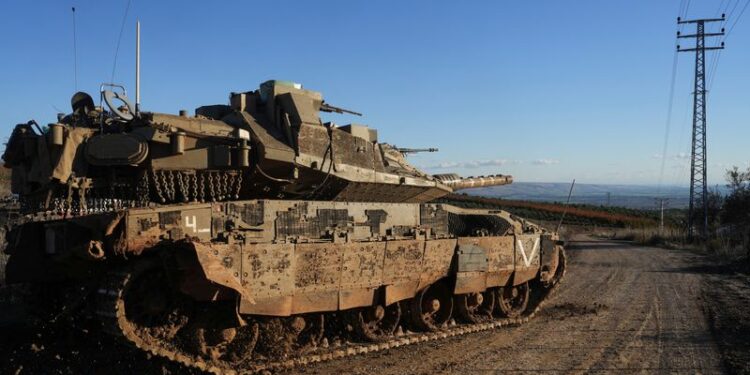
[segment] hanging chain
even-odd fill
[[[227,172],[222,172],[223,176],[222,193],[221,200],[223,200],[229,198],[228,196],[229,192],[229,183],[228,185],[229,177],[229,173]]]
[[[185,180],[189,178],[189,176],[183,176],[182,172],[179,171],[175,173],[177,173],[177,177],[178,187],[184,203],[189,201],[189,195],[188,197],[189,192],[187,186],[186,188]]]
[[[213,173],[212,172],[208,172],[208,177],[209,193],[209,197],[208,197],[211,201],[215,201],[215,190]]]
[[[161,174],[157,174],[157,172],[152,170],[151,172],[152,174],[152,178],[154,182],[154,187],[159,198],[160,202],[164,203],[166,200],[163,194],[161,183],[159,178]]]
[[[232,173],[230,174],[229,175],[229,180],[227,188],[227,192],[228,198],[232,199],[236,199],[236,197],[234,194],[236,179],[236,174]]]
[[[140,179],[136,188],[136,196],[137,204],[141,206],[147,206],[149,201],[149,182],[148,173],[143,173]]]
[[[169,188],[168,195],[169,197],[171,202],[174,202],[176,198],[176,193],[175,186],[174,175],[173,171],[166,171],[166,172],[168,176],[168,182],[169,180],[168,187]]]
[[[243,174],[242,170],[216,171],[196,170],[176,171],[147,169],[137,172],[134,177],[125,179],[124,176],[113,176],[104,180],[77,179],[59,187],[39,196],[25,196],[20,199],[21,209],[26,212],[46,212],[57,215],[81,215],[115,211],[136,207],[147,207],[154,201],[164,204],[183,202],[213,202],[240,199],[243,187]]]
[[[188,176],[190,182],[189,183],[190,188],[191,187],[192,191],[191,193],[193,201],[197,200],[198,196],[198,194],[197,177],[195,173]]]
[[[201,202],[204,202],[205,190],[206,189],[205,184],[205,178],[204,173],[200,173],[199,180],[198,193],[199,191],[199,199],[197,199]]]
[[[235,199],[239,199],[242,185],[243,179],[243,175],[242,171],[239,171],[238,173],[236,186],[235,191]]]

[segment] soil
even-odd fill
[[[33,324],[33,322],[20,322],[12,326],[0,326],[0,350],[4,354],[0,359],[0,373],[17,375],[24,374],[109,374],[114,375],[137,374],[194,374],[194,371],[185,369],[161,359],[147,355],[140,351],[120,344],[95,328],[78,327],[78,329],[70,329],[60,324]]]
[[[540,314],[526,325],[483,332],[313,365],[293,371],[311,374],[352,373],[356,374],[517,373],[537,372],[552,373],[750,373],[750,278],[746,269],[737,264],[726,264],[693,252],[636,246],[621,242],[583,240],[568,245],[569,266],[566,278]],[[41,325],[21,319],[8,325],[12,310],[2,307],[0,318],[0,374],[60,373],[157,374],[196,373],[121,345],[92,328],[67,329],[67,323]],[[17,311],[15,319],[28,315]]]
[[[717,340],[726,366],[730,372],[740,374],[750,374],[750,262],[746,260],[728,263],[719,269],[714,268],[706,271],[706,294],[705,313],[709,320],[714,336]]]

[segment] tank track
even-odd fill
[[[208,360],[195,354],[182,352],[169,345],[160,345],[148,342],[136,334],[136,328],[125,316],[123,292],[132,274],[128,271],[116,270],[108,273],[97,292],[96,314],[103,325],[103,330],[148,353],[162,357],[187,367],[214,374],[227,374],[246,375],[274,371],[288,370],[321,362],[391,349],[423,342],[434,341],[507,326],[519,326],[533,319],[542,309],[546,301],[563,280],[566,270],[567,259],[564,249],[560,250],[562,270],[556,276],[556,282],[547,288],[536,287],[531,290],[528,308],[519,318],[498,318],[490,322],[473,324],[452,322],[447,328],[432,332],[409,332],[394,336],[386,341],[375,343],[345,342],[338,346],[323,347],[291,354],[286,357],[294,359],[270,360],[246,365],[242,368],[232,368],[229,363],[213,360]]]

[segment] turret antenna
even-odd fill
[[[561,227],[564,219],[568,210],[571,197],[576,180],[574,179],[573,179],[569,192],[566,203],[565,202],[564,210],[555,231],[557,233],[559,233]]]
[[[136,77],[135,86],[135,97],[136,101],[135,106],[135,115],[139,117],[140,111],[140,21],[137,20],[136,25],[136,69],[135,73]]]
[[[131,0],[128,0],[123,18],[119,35],[117,41],[116,49],[114,59],[112,73],[110,83],[114,83],[114,79],[116,68],[118,54],[121,40],[127,18],[128,13],[130,6]]]
[[[77,47],[76,26],[76,22],[75,7],[72,7],[73,34],[74,59],[74,84],[75,90],[77,93]]]

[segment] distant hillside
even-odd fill
[[[469,208],[501,209],[523,218],[538,221],[558,221],[564,212],[567,212],[565,223],[579,225],[592,225],[614,227],[633,227],[654,226],[657,222],[657,212],[652,210],[642,210],[618,207],[605,207],[577,204],[566,207],[564,204],[492,198],[461,194],[452,194],[440,199],[441,202]]]
[[[576,184],[571,199],[571,203],[610,206],[626,207],[640,209],[656,209],[655,197],[669,198],[669,208],[686,208],[689,203],[689,187],[663,186],[660,191],[657,186],[587,184]],[[515,182],[510,185],[473,189],[462,191],[470,195],[528,201],[565,202],[570,188],[570,183],[547,183]],[[725,187],[719,186],[720,192],[725,193]]]

